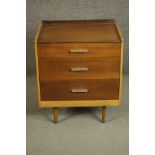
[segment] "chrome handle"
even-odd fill
[[[88,49],[72,49],[71,48],[70,53],[87,53],[88,51]]]
[[[70,69],[72,70],[70,71],[75,72],[84,72],[88,71],[88,68],[86,67],[75,67]]]
[[[71,89],[71,92],[74,93],[87,93],[88,91],[88,89]]]

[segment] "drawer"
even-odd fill
[[[118,99],[119,97],[119,79],[107,79],[105,80],[58,80],[46,81],[42,81],[40,82],[41,96],[41,100],[43,101],[54,100],[52,101],[72,100],[109,100]]]
[[[40,78],[41,80],[58,79],[102,79],[119,78],[120,70],[120,59],[118,58],[95,58],[97,59],[91,58],[83,58],[75,59],[77,58],[67,59],[62,59],[58,58],[60,59],[40,59],[39,62],[39,66]]]
[[[120,51],[121,47],[120,43],[60,43],[62,44],[58,43],[60,44],[39,44],[37,45],[38,53],[38,57],[41,58],[53,58],[58,57],[58,58],[62,57],[63,58],[68,57],[66,58],[83,57],[94,57],[92,58],[99,57],[120,57]]]

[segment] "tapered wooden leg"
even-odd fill
[[[102,122],[105,123],[106,119],[106,107],[102,107]]]
[[[58,108],[53,108],[54,121],[55,124],[59,123],[58,122]]]

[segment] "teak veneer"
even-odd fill
[[[35,45],[36,67],[38,91],[39,107],[44,108],[53,107],[54,119],[54,123],[58,123],[58,107],[77,107],[98,106],[102,106],[102,122],[106,122],[106,106],[116,106],[120,105],[121,98],[122,84],[123,49],[123,36],[117,24],[114,19],[106,19],[104,20],[84,20],[62,21],[42,21],[37,31],[35,39]]]

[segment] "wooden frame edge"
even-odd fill
[[[121,43],[121,55],[120,68],[120,84],[119,95],[119,99],[121,103],[122,95],[122,86],[123,72],[123,58],[124,44],[124,40],[122,32],[120,29],[119,25],[118,25],[116,21],[116,25],[119,35],[120,35]]]
[[[120,101],[118,100],[87,100],[83,101],[82,100],[78,101],[40,101],[40,108],[56,107],[88,107],[103,106],[118,106],[120,105]]]
[[[39,75],[39,71],[38,60],[38,55],[37,46],[37,42],[41,27],[42,27],[42,22],[38,27],[35,37],[35,42],[34,43],[35,49],[35,53],[36,67],[36,75],[37,83],[38,97],[39,106],[41,106],[41,102],[40,91]]]
[[[71,22],[71,23],[74,22],[105,22],[105,21],[109,23],[115,23],[116,22],[114,18],[110,18],[112,19],[92,19],[78,20],[42,20],[43,23],[47,23],[47,24],[52,22],[53,23],[58,23]]]

